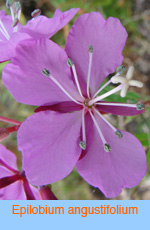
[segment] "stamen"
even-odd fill
[[[70,68],[71,67],[73,66],[73,62],[69,57],[67,60],[67,64]]]
[[[137,103],[136,106],[137,110],[144,110],[145,109],[145,105],[140,103]]]
[[[4,36],[8,41],[9,39],[2,29],[0,27],[0,31]],[[2,41],[2,40],[1,39],[1,41]]]
[[[99,111],[97,111],[93,106],[93,110],[97,113],[99,117],[103,119],[113,130],[115,132],[118,130],[110,124],[101,114]]]
[[[51,76],[50,75],[49,69],[48,71],[45,67],[42,71],[42,74],[47,77]]]
[[[63,87],[50,73],[50,71],[44,68],[42,71],[42,74],[45,76],[50,78],[63,92],[73,101],[78,104],[82,105],[83,104],[79,102],[72,97]]]
[[[126,68],[124,68],[126,67],[122,65],[118,67],[117,68],[117,72],[119,75],[123,74]]]
[[[17,12],[21,9],[21,5],[19,1],[18,1],[16,2],[15,3],[15,9],[17,13],[19,13]]]
[[[0,19],[0,24],[2,28],[4,33],[3,34],[9,41],[10,37],[6,29],[5,28],[5,27]],[[4,34],[5,32],[5,36]]]
[[[100,112],[93,107],[94,111],[105,121],[103,122],[106,122],[109,127],[113,130],[118,137],[119,139],[123,137],[122,133],[119,131],[110,123],[102,116]]]
[[[79,145],[80,145],[80,146],[84,151],[86,148],[86,136],[85,123],[85,107],[82,112],[82,140]]]
[[[105,103],[101,102],[95,103],[98,105],[113,106],[117,106],[128,107],[136,108],[138,106],[136,104],[132,104],[118,103],[107,103],[103,102]]]
[[[92,64],[93,50],[93,46],[90,45],[88,48],[89,54],[89,63],[88,72],[87,85],[87,93],[88,97],[90,97],[89,90],[90,86],[89,88],[90,83],[90,79],[91,71]]]
[[[101,95],[101,96],[94,98],[93,99],[89,101],[89,106],[91,106],[95,103],[113,94],[121,90],[122,88],[122,84],[113,89],[104,94]]]
[[[19,21],[18,17],[15,17],[13,21],[12,27],[16,27],[19,22]]]
[[[106,152],[110,152],[112,150],[109,144],[107,143],[105,144],[104,145],[104,149]]]
[[[100,137],[102,141],[104,146],[104,150],[107,152],[109,152],[111,149],[110,145],[107,143],[101,131],[95,118],[91,111],[89,109],[89,112],[94,123],[96,127]]]
[[[68,66],[72,68],[73,73],[77,88],[80,95],[83,99],[86,99],[82,96],[84,95],[82,94],[78,79],[78,77],[76,71],[75,66],[73,62],[69,57],[67,61]]]
[[[115,133],[118,137],[120,140],[123,136],[123,135],[118,129]]]
[[[41,10],[39,9],[35,9],[31,14],[32,17],[34,18],[40,15],[41,14]]]
[[[6,7],[9,8],[12,6],[12,1],[10,0],[6,0]]]
[[[86,149],[86,142],[82,141],[79,143],[80,148],[84,150]]]
[[[14,19],[14,13],[12,7],[10,5],[10,11],[12,19],[13,22]]]

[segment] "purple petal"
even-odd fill
[[[51,41],[46,39],[35,41],[29,40],[19,45],[16,51],[16,57],[12,59],[12,64],[6,65],[3,71],[3,80],[5,85],[12,94],[16,100],[22,103],[34,105],[43,105],[47,104],[49,105],[64,101],[69,101],[71,100],[50,78],[43,75],[41,71],[45,68],[50,71],[51,74],[67,91],[69,93],[77,99],[79,98],[76,88],[71,78],[70,69],[67,65],[67,56],[64,50]]]
[[[37,39],[45,37],[45,38],[49,38],[51,37],[58,31],[62,28],[72,19],[79,9],[80,8],[75,8],[64,12],[64,13],[57,9],[53,18],[48,18],[44,16],[39,16],[29,21],[28,22],[26,26],[22,27],[20,31],[23,32],[25,32],[32,36],[32,37]]]
[[[80,78],[82,77],[82,84],[87,82],[88,67],[89,63],[89,59],[88,46],[91,45],[93,46],[93,54],[91,74],[91,78],[90,85],[91,93],[93,94],[97,91],[99,87],[102,82],[109,74],[114,72],[116,67],[121,65],[123,58],[121,54],[125,44],[127,36],[127,34],[125,30],[118,19],[109,17],[106,22],[101,14],[96,12],[91,12],[93,13],[83,15],[79,17],[74,25],[71,29],[66,43],[66,51],[68,55],[73,61],[77,69],[77,72]]]
[[[19,43],[20,42],[31,38],[28,34],[16,32],[15,32],[11,35],[10,40],[2,41],[0,41],[0,51],[1,49],[0,56],[0,63],[3,62],[13,59],[11,58],[14,57],[15,53],[15,50],[17,46]]]
[[[146,173],[146,157],[145,152],[141,144],[134,136],[122,130],[123,138],[119,140],[110,127],[102,120],[100,120],[99,125],[107,142],[111,146],[112,150],[109,152],[105,152],[102,142],[98,134],[97,130],[90,119],[85,123],[91,127],[90,131],[87,135],[87,151],[85,155],[77,164],[77,170],[84,179],[90,184],[100,189],[104,193],[106,197],[115,197],[121,193],[122,188],[131,188],[137,185]]]
[[[26,200],[26,196],[23,188],[22,180],[18,181],[16,181],[16,182],[3,189],[1,190],[3,190],[3,194],[2,199],[5,200]]]
[[[17,164],[16,160],[17,161],[16,157],[12,152],[7,149],[2,145],[0,145],[0,161],[2,161],[8,165],[10,167],[16,170],[17,170]]]
[[[0,179],[0,189],[1,189],[10,185],[21,179],[20,175],[15,174],[15,175],[4,177]]]
[[[63,102],[49,106],[41,106],[37,108],[36,108],[34,112],[38,112],[48,110],[54,111],[58,112],[63,113],[73,112],[81,110],[83,107],[84,106],[74,103],[76,102],[67,101],[65,102]]]
[[[103,112],[110,113],[116,115],[131,116],[137,115],[142,113],[146,110],[137,110],[136,108],[128,107],[118,106],[104,105],[100,104],[102,105],[97,105],[96,107],[101,113],[101,111]],[[106,103],[108,102],[103,102]],[[101,103],[103,103],[102,101]],[[116,103],[115,101],[114,103]],[[118,102],[117,104],[119,104]]]
[[[0,14],[0,19],[2,22],[4,26],[7,31],[9,36],[11,36],[11,35],[13,31],[12,23],[12,19],[10,15],[6,15],[5,12],[6,11],[2,11]],[[6,37],[1,33],[1,30],[0,33],[0,40],[4,41],[7,41]],[[1,29],[1,25],[0,27]],[[0,42],[1,44],[1,41]]]
[[[0,179],[4,177],[6,177],[14,175],[11,171],[4,167],[0,165]]]
[[[67,176],[71,172],[79,157],[82,150],[79,147],[79,142],[81,122],[81,112],[76,112],[68,114],[65,114],[47,111],[34,114],[28,118],[25,122],[23,122],[18,132],[18,142],[19,148],[23,153],[23,167],[30,182],[35,185],[42,185],[52,183],[57,181]]]

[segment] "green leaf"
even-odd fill
[[[139,133],[137,134],[136,135],[136,136],[142,144],[143,146],[148,147],[149,145],[149,140],[148,140],[150,136],[150,133]]]
[[[147,157],[147,164],[150,165],[150,150],[149,150],[146,155]]]

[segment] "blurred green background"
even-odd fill
[[[124,117],[107,115],[107,119],[118,128],[129,131],[139,139],[143,145],[147,155],[147,162],[148,166],[146,175],[137,187],[130,189],[124,189],[120,195],[116,199],[150,199],[150,1],[144,0],[79,0],[59,0],[55,1],[43,0],[21,0],[22,8],[22,12],[21,21],[24,23],[30,19],[31,12],[36,8],[40,8],[43,14],[51,18],[56,8],[65,11],[71,8],[80,8],[80,10],[73,20],[54,36],[51,39],[63,47],[70,28],[78,16],[84,13],[88,13],[92,11],[99,11],[106,19],[110,16],[119,18],[121,22],[125,27],[128,33],[128,39],[123,53],[124,57],[124,65],[128,68],[129,65],[134,65],[135,67],[134,79],[140,80],[144,83],[144,87],[142,89],[134,88],[130,88],[126,98],[122,99],[118,94],[108,97],[108,100],[121,102],[134,103],[141,101],[145,102],[146,108],[145,113],[138,116],[130,117]],[[53,190],[58,199],[78,199],[76,200],[106,199],[104,195],[96,188],[94,188],[87,184],[74,169],[72,173],[68,177],[52,185]],[[0,79],[0,116],[4,116],[21,121],[25,119],[33,113],[35,107],[21,104],[16,102],[4,87],[2,82]],[[21,153],[17,151],[16,134],[11,134],[6,140],[1,143],[13,151],[18,156],[18,165],[21,165]],[[0,1],[0,10],[5,9],[5,1]],[[0,122],[0,127],[7,127],[7,124]],[[2,70],[4,64],[0,64],[0,73]],[[109,90],[111,86],[106,89]]]

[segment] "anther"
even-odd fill
[[[123,135],[118,129],[115,133],[118,137],[120,140],[123,136]]]
[[[73,62],[69,57],[67,60],[67,65],[70,67],[72,67],[74,63]]]
[[[140,103],[137,103],[136,106],[137,111],[138,110],[142,110],[145,109],[145,105]]]
[[[19,1],[15,2],[15,9],[17,13],[21,8],[21,5]]]
[[[79,144],[80,148],[84,150],[86,149],[86,142],[85,141],[81,141]]]
[[[117,73],[121,75],[125,70],[126,69],[125,66],[121,65],[122,66],[117,67]]]
[[[39,9],[35,9],[31,14],[32,17],[34,18],[40,15],[41,14],[41,10]]]
[[[104,144],[104,149],[106,152],[110,152],[112,150],[109,144],[107,143]]]
[[[47,77],[51,76],[50,75],[49,69],[48,71],[45,67],[42,71],[42,74]]]
[[[6,0],[6,7],[9,8],[12,6],[12,1],[10,0]]]
[[[18,16],[17,18],[16,16],[13,21],[12,27],[18,26],[17,25],[19,22]]]
[[[93,53],[93,46],[91,45],[89,45],[88,48],[89,53]]]

